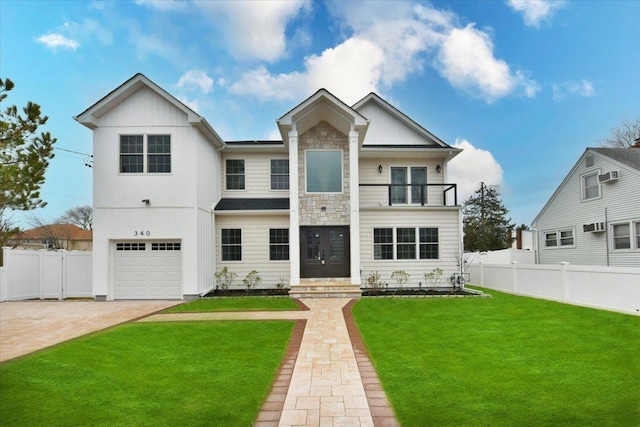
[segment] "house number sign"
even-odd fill
[[[141,231],[136,230],[135,232],[134,230],[134,236],[150,236],[150,231],[146,231],[140,230]]]

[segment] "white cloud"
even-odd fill
[[[178,99],[184,104],[191,109],[197,113],[199,113],[199,107],[200,109],[199,101],[197,100],[191,100],[185,97],[179,97]]]
[[[55,33],[50,33],[39,37],[35,40],[43,44],[47,47],[52,49],[63,48],[75,50],[80,46],[79,42],[75,40],[67,38],[61,34]]]
[[[565,98],[569,95],[575,95],[583,97],[591,97],[595,95],[595,91],[592,82],[584,79],[577,81],[571,81],[552,85],[553,98],[555,101],[559,101]]]
[[[508,95],[521,88],[527,96],[533,96],[540,89],[535,81],[526,79],[521,71],[512,72],[508,64],[503,60],[495,58],[493,52],[494,46],[488,34],[475,28],[472,23],[463,28],[456,28],[446,35],[436,58],[436,66],[442,76],[446,78],[453,86],[466,92],[480,97],[490,102]]]
[[[512,9],[522,14],[526,25],[538,28],[543,21],[549,21],[556,12],[558,10],[564,6],[564,0],[508,0],[507,3]]]
[[[246,1],[207,1],[194,3],[204,13],[214,26],[222,30],[230,54],[239,59],[246,60],[261,60],[269,62],[275,61],[286,55],[287,43],[285,32],[288,23],[298,15],[301,10],[308,8],[310,4],[309,0],[275,1],[266,1],[248,0]]]
[[[59,29],[63,32],[70,35],[74,39],[80,39],[86,41],[90,38],[93,37],[97,38],[102,45],[111,45],[113,42],[113,34],[102,26],[99,22],[87,18],[81,23],[70,21],[64,23]]]
[[[207,94],[212,90],[214,81],[209,77],[205,71],[201,70],[190,70],[183,74],[180,78],[177,84],[177,88],[194,89],[199,89],[202,93]]]
[[[448,171],[447,182],[457,182],[458,202],[461,204],[471,196],[483,181],[486,185],[499,185],[504,188],[503,173],[503,169],[493,156],[489,151],[474,147],[467,139],[457,139],[453,147],[464,149],[461,153],[448,163]]]
[[[345,41],[316,55],[307,56],[304,69],[289,73],[271,74],[263,64],[244,74],[231,86],[234,93],[256,96],[260,99],[290,100],[303,98],[320,87],[325,87],[347,103],[354,102],[371,91],[379,92],[382,87],[389,87],[413,74],[421,72],[426,65],[433,65],[451,85],[462,91],[490,102],[515,93],[533,97],[541,88],[534,80],[526,78],[524,71],[512,69],[506,61],[495,57],[493,43],[489,34],[476,28],[472,24],[461,27],[454,13],[408,2],[335,2],[328,4],[328,10],[347,35]]]
[[[188,6],[187,2],[183,0],[134,0],[137,5],[143,6],[161,11],[180,11],[187,10]]]

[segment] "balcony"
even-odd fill
[[[360,203],[361,207],[385,206],[419,206],[432,207],[449,206],[453,207],[458,206],[457,195],[457,184],[442,183],[438,184],[374,184],[360,183]]]

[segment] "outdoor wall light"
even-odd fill
[[[439,173],[440,173],[442,169],[441,165],[438,164],[436,167],[436,172]]]
[[[383,166],[380,164],[378,167],[378,172],[381,174],[383,171]]]
[[[150,204],[150,200],[148,199],[143,199],[142,202],[143,203],[148,206]]]

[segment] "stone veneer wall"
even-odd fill
[[[348,137],[327,123],[323,121],[299,137],[298,145],[299,171],[299,222],[301,226],[310,225],[350,225],[349,146]],[[343,192],[327,194],[307,194],[305,176],[305,151],[310,149],[339,149],[343,151],[342,161],[343,165]],[[326,211],[322,212],[321,207],[326,207]]]

